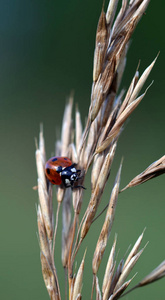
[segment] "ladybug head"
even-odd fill
[[[79,179],[79,175],[81,171],[76,169],[75,166],[75,164],[72,165],[63,169],[61,173],[61,178],[63,183],[65,187],[74,187],[74,182],[75,182]]]

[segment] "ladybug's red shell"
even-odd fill
[[[63,169],[72,165],[72,161],[69,158],[65,157],[51,157],[47,162],[45,166],[45,169],[46,175],[48,179],[52,184],[56,185],[60,185],[62,183],[62,179],[60,175],[57,171],[59,167],[63,167],[61,168]]]

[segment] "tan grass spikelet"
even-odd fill
[[[53,270],[54,266],[53,268],[54,263],[52,260],[51,254],[50,251],[50,242],[47,237],[46,230],[40,207],[38,204],[37,218],[38,224],[38,230],[40,242],[40,249],[41,253],[40,258],[41,260],[42,272],[45,284],[51,299],[60,299],[60,296],[58,290],[59,290],[58,285],[58,283],[55,278],[56,278],[56,276]]]
[[[114,19],[114,18],[116,11],[118,3],[118,0],[113,0],[109,1],[109,2],[106,14],[106,20],[108,25],[111,25]]]
[[[102,145],[109,135],[111,130],[115,124],[118,113],[120,107],[123,94],[123,91],[121,91],[120,95],[116,98],[112,108],[112,110],[109,114],[108,118],[107,118],[105,126],[103,127],[101,132],[99,138],[98,137],[97,147],[95,151]],[[113,143],[117,142],[117,139],[115,139]],[[108,141],[107,148],[110,144]],[[109,146],[112,147],[112,146],[113,145]],[[106,147],[105,149],[107,149]],[[96,155],[96,152],[95,153]]]
[[[45,173],[45,162],[46,162],[42,153],[40,149],[37,149],[35,153],[36,159],[37,172],[38,176],[42,182],[43,185],[46,191],[47,188],[47,185]]]
[[[49,211],[49,217],[47,214],[47,216],[49,231],[52,230],[49,223],[51,223],[53,227],[53,216],[52,197],[52,187],[49,183],[47,186],[47,182],[45,174],[45,167],[46,159],[45,146],[43,134],[43,128],[42,125],[40,129],[39,140],[39,147],[36,151],[35,154],[36,158],[36,162],[38,178],[39,179],[41,184],[42,184],[42,189],[41,193],[44,194],[44,198],[40,198],[38,199],[44,203],[42,204],[47,206],[47,211]],[[42,210],[42,206],[41,204],[41,208]],[[50,235],[52,234],[50,231]]]
[[[101,125],[103,131],[103,128],[107,126],[107,123],[111,113],[113,109],[113,105],[115,100],[116,92],[116,86],[117,82],[114,83],[115,86],[113,87],[112,88],[110,92],[107,96],[102,106],[101,111]],[[100,133],[101,135],[101,132]]]
[[[109,297],[111,286],[112,280],[113,278],[116,265],[116,262],[114,262],[114,264],[109,271],[108,277],[107,278],[108,280],[106,285],[105,288],[103,295],[102,300],[106,300],[110,298]]]
[[[134,289],[145,286],[146,285],[150,284],[164,277],[165,275],[165,261],[164,261],[150,273],[146,276],[136,285],[125,293],[124,294],[123,296],[133,291]]]
[[[139,21],[145,12],[147,8],[150,1],[150,0],[139,1],[137,0],[133,2],[132,0],[130,1],[134,3],[133,4],[135,3],[135,9],[134,18],[137,18],[138,20]],[[136,10],[136,5],[139,3],[140,4],[138,8]]]
[[[105,219],[97,244],[95,250],[93,257],[92,266],[93,274],[97,274],[98,270],[99,267],[102,260],[103,255],[107,244],[108,239],[112,226],[114,220],[115,212],[117,201],[119,191],[119,187],[121,171],[121,164],[120,167],[116,177],[114,185],[112,191]]]
[[[85,252],[83,258],[78,271],[75,279],[73,293],[72,300],[76,300],[78,295],[81,294],[82,285],[83,277],[84,270],[84,266],[86,251]]]
[[[76,118],[75,116],[76,124],[76,131],[75,129],[76,135],[76,149],[78,155],[79,153],[79,148],[81,143],[82,135],[82,129],[83,131],[82,126],[81,117],[80,113],[78,109],[78,104],[76,107]]]
[[[129,254],[124,264],[123,269],[124,271],[124,267],[125,269],[127,265],[130,261],[132,257],[138,253],[139,248],[141,244],[141,243],[144,233],[145,230],[144,230],[137,240],[135,244]]]
[[[80,294],[78,294],[76,298],[76,300],[81,300],[82,299],[82,295]]]
[[[71,137],[72,123],[72,117],[73,99],[73,94],[71,94],[69,100],[69,101],[66,106],[64,113],[62,125],[61,140],[61,146],[62,144],[61,152],[61,156],[67,156],[68,154],[68,148],[71,141]]]
[[[115,51],[116,51],[115,56],[115,72],[118,71],[119,73],[118,69],[121,63],[121,59],[123,61],[124,56],[126,53],[128,48],[128,44],[131,36],[135,27],[135,20],[132,20],[131,22],[127,24],[124,31],[122,31],[121,35],[118,36],[117,43]]]
[[[98,178],[98,174],[100,173],[102,166],[102,165],[104,161],[105,154],[103,151],[102,153],[96,154],[94,158],[92,170],[91,175],[91,184],[92,192],[93,192],[96,186],[96,185]]]
[[[61,140],[57,140],[55,143],[55,154],[56,156],[60,156],[61,154]]]
[[[143,248],[132,257],[128,263],[124,269],[123,267],[121,274],[115,287],[114,292],[118,290],[121,287],[128,276],[136,263],[141,255],[145,247]]]
[[[92,194],[96,186],[98,179],[98,173],[99,175],[102,168],[104,161],[105,158],[108,152],[111,153],[111,160],[113,163],[113,161],[115,154],[117,145],[117,141],[113,141],[113,143],[111,143],[110,148],[108,148],[103,152],[95,155],[94,162],[93,161],[93,166],[91,174],[91,180]],[[111,164],[112,166],[112,162]]]
[[[48,202],[48,194],[44,187],[42,182],[40,178],[38,180],[38,188],[39,198],[42,214],[43,217],[46,230],[49,240],[52,240],[53,238],[53,231],[51,219],[49,207]]]
[[[46,155],[45,146],[45,142],[43,132],[43,126],[41,123],[40,127],[39,140],[39,147],[37,147],[41,152],[43,158],[43,162],[47,161],[46,160]]]
[[[143,286],[151,283],[155,281],[160,279],[165,276],[165,259],[159,266],[155,268],[152,272],[142,279],[138,285],[139,286]]]
[[[82,226],[81,233],[81,239],[84,239],[91,225],[92,221],[95,216],[97,209],[101,199],[101,196],[103,192],[105,185],[109,175],[110,169],[112,162],[113,153],[113,149],[112,148],[111,152],[106,155],[102,168],[100,172],[96,186],[94,192],[92,193],[90,201],[86,211],[86,217],[84,222]]]
[[[63,267],[67,267],[68,257],[72,233],[71,218],[71,193],[70,189],[67,189],[63,200],[62,213],[62,247],[61,256]]]
[[[72,224],[69,230],[68,234],[65,238],[64,234],[62,237],[62,249],[61,256],[62,264],[64,268],[67,268],[68,264],[68,260],[70,248],[72,239],[73,231],[73,226]]]
[[[41,260],[42,272],[45,284],[49,294],[51,300],[59,300],[61,299],[58,288],[53,271],[47,259],[41,251]]]
[[[77,189],[76,191],[76,188],[73,192],[72,199],[73,203],[73,207],[74,211],[78,216],[80,212],[81,211],[81,207],[83,199],[82,200],[83,196],[83,190]]]
[[[65,191],[63,188],[59,187],[58,186],[57,193],[57,201],[58,203],[62,203],[64,197]]]
[[[107,41],[107,27],[105,14],[103,10],[103,8],[99,19],[96,35],[96,42],[94,55],[93,74],[93,79],[94,83],[98,78],[101,72],[101,70],[103,66],[103,61],[105,53]]]
[[[139,73],[137,69],[135,73],[135,74],[128,89],[128,90],[123,102],[122,103],[120,108],[118,114],[119,115],[123,112],[130,102],[130,99],[134,89],[137,83],[139,78]]]
[[[111,85],[115,75],[116,67],[116,57],[114,52],[113,55],[106,63],[105,68],[102,73],[102,75],[100,79],[99,86],[100,84],[100,90],[102,91],[103,99],[104,101],[109,89]],[[96,110],[97,112],[96,105],[93,109],[93,114],[96,114],[97,116]],[[113,49],[116,51],[117,53],[117,49]]]
[[[123,267],[124,263],[124,259],[122,258],[119,263],[112,279],[112,282],[110,287],[109,294],[110,295],[114,292],[115,288],[116,285],[119,279],[122,272]]]
[[[102,300],[101,292],[100,289],[99,284],[99,280],[97,276],[95,276],[95,280],[96,294],[96,300]]]
[[[93,122],[97,116],[101,107],[102,104],[104,100],[103,93],[103,87],[101,83],[101,75],[100,75],[97,82],[94,86],[92,95],[90,112],[90,122]]]
[[[83,162],[83,166],[86,171],[87,171],[88,168],[90,164],[91,160],[93,156],[94,148],[95,148],[97,139],[96,138],[98,130],[97,121],[97,119],[95,119],[93,123],[91,125],[87,141],[86,147],[84,149]]]
[[[101,140],[96,149],[96,153],[99,153],[106,149],[114,138],[119,134],[123,125],[126,120],[138,105],[141,101],[145,95],[149,87],[146,90],[142,95],[137,98],[136,98],[141,89],[149,75],[154,65],[157,58],[157,56],[152,63],[146,69],[143,73],[138,81],[137,82],[138,77],[138,73],[136,72],[134,77],[128,90],[128,91],[119,111],[116,121],[114,125],[110,131],[107,137],[101,143]]]
[[[129,40],[128,42],[125,46],[123,52],[121,54],[119,62],[117,67],[116,74],[116,91],[118,91],[120,86],[121,81],[123,77],[124,72],[126,65],[127,58],[126,60],[127,53],[129,46]]]
[[[136,186],[143,183],[147,181],[164,173],[165,173],[165,156],[164,154],[161,158],[154,162],[149,166],[141,173],[131,180],[128,185],[121,190],[121,192],[131,187]]]
[[[114,272],[115,260],[114,262],[115,255],[115,251],[117,239],[117,235],[115,235],[115,237],[110,253],[106,267],[106,268],[103,280],[102,289],[102,294],[104,295],[107,286],[109,283],[108,291],[108,293],[111,285],[112,277]],[[106,297],[105,298],[106,300]]]
[[[120,9],[118,15],[117,13],[116,20],[115,18],[111,31],[110,36],[109,40],[110,38],[109,44],[112,43],[112,42],[115,38],[117,36],[121,33],[122,29],[123,27],[124,29],[124,24],[126,23],[126,19],[123,17],[126,15],[127,5],[127,1],[123,1]]]
[[[76,275],[77,274],[74,274],[72,279],[71,288],[69,290],[69,298],[68,296],[69,300],[72,299],[73,295],[74,286]]]
[[[131,114],[139,104],[144,97],[149,87],[148,87],[144,93],[128,105],[122,113],[118,116],[117,117],[116,121],[114,125],[109,133],[108,137],[103,141],[101,145],[97,145],[99,146],[96,148],[96,153],[99,153],[103,151],[109,146],[113,139],[117,137],[118,134],[120,134],[122,127],[124,123]]]
[[[122,295],[125,290],[129,285],[136,275],[136,273],[131,279],[126,282],[122,284],[122,286],[109,297],[109,300],[115,300],[119,299],[121,295]]]
[[[142,16],[145,12],[150,1],[151,0],[138,1],[140,0],[137,0],[133,1],[129,1],[129,4],[128,1],[123,1],[121,8],[117,16],[112,29],[112,33],[115,37],[117,34],[121,34],[121,33],[127,24],[129,24],[129,22],[134,22],[134,26],[136,27],[137,23],[138,23]]]
[[[74,144],[75,143],[71,143],[69,146],[68,156],[71,158],[71,161],[77,164],[78,162],[78,158],[76,148]]]
[[[140,92],[150,73],[158,57],[159,53],[158,54],[151,64],[147,67],[139,79],[131,95],[129,102],[130,103],[134,101],[136,99]]]
[[[41,251],[50,263],[51,265],[51,260],[50,247],[49,247],[50,245],[47,238],[46,228],[45,227],[44,222],[41,211],[40,205],[38,205],[37,214],[38,231],[39,236],[40,248]]]

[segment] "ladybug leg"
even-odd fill
[[[82,170],[77,170],[78,177],[77,180],[78,182],[78,180],[83,178],[84,177],[84,173],[82,176],[78,176],[81,174]],[[80,187],[84,189],[87,189],[85,187],[81,185],[77,185],[76,187],[75,185],[75,188],[79,188]]]
[[[77,174],[78,172],[80,175],[81,171],[82,170],[77,170]]]
[[[86,188],[84,186],[80,185],[76,186],[78,187],[82,187],[81,188],[86,190]]]
[[[70,166],[71,168],[76,166],[78,164],[74,163]]]
[[[81,175],[83,176],[79,176],[77,180],[81,179],[85,176]]]
[[[86,190],[86,188],[85,187],[81,185],[76,185],[78,186],[74,186],[70,187],[73,189],[77,188],[81,188]]]

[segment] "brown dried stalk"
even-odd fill
[[[36,147],[36,160],[38,176],[38,192],[39,200],[37,211],[38,230],[40,247],[42,272],[46,287],[51,299],[56,300],[62,299],[60,289],[63,289],[63,283],[59,283],[56,268],[56,236],[59,220],[59,212],[62,205],[62,247],[61,254],[62,264],[68,277],[69,293],[69,300],[82,299],[82,291],[85,260],[85,254],[78,270],[74,272],[76,256],[86,235],[90,233],[90,227],[95,225],[96,215],[101,202],[104,191],[109,178],[119,138],[125,122],[142,100],[148,89],[140,95],[141,90],[155,63],[156,57],[140,77],[138,67],[124,98],[124,90],[118,91],[126,64],[126,57],[130,39],[137,24],[149,4],[149,0],[123,0],[118,15],[116,12],[118,1],[110,0],[106,13],[102,8],[97,28],[93,70],[93,80],[90,106],[86,124],[84,130],[81,121],[81,114],[76,106],[75,126],[74,130],[72,121],[73,93],[70,97],[65,109],[61,133],[61,139],[56,141],[55,156],[67,156],[74,162],[81,171],[81,175],[78,184],[83,185],[86,174],[91,165],[91,189],[90,198],[85,200],[86,210],[84,214],[80,219],[80,215],[83,199],[86,194],[82,188],[66,189],[61,185],[57,187],[56,194],[57,204],[53,204],[52,192],[56,190],[47,179],[45,173],[46,154],[42,126],[40,132],[39,143]],[[143,233],[139,237],[126,259],[122,258],[117,265],[115,253],[117,236],[114,240],[107,263],[101,290],[99,285],[98,269],[102,261],[115,216],[115,211],[118,197],[121,172],[120,166],[110,198],[104,222],[98,240],[93,257],[92,269],[93,275],[92,298],[96,289],[96,299],[103,300],[120,298],[134,277],[128,280],[128,276],[140,257],[145,247],[140,249]],[[164,155],[131,181],[122,191],[128,188],[142,183],[165,172],[165,155]],[[140,287],[159,279],[165,275],[164,262],[132,289]],[[53,207],[55,206],[56,214]],[[66,283],[65,292],[67,287]]]

